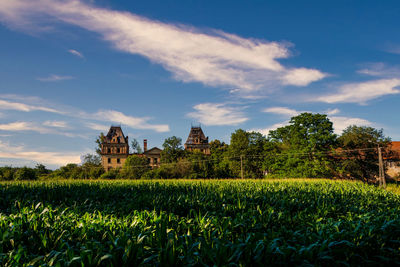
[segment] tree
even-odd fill
[[[185,152],[182,146],[182,139],[178,137],[174,136],[173,136],[166,139],[165,140],[163,144],[163,150],[161,153],[161,159],[163,163],[168,163],[177,162],[180,157],[181,159],[184,155],[184,151]]]
[[[87,153],[89,154],[86,154],[81,157],[82,165],[88,166],[89,167],[96,166],[100,166],[101,164],[101,157],[98,155]]]
[[[210,150],[211,154],[210,157],[210,161],[212,165],[213,172],[212,172],[211,176],[217,178],[227,178],[235,176],[231,173],[230,166],[230,162],[228,158],[229,157],[228,153],[229,147],[229,145],[216,139],[210,142]]]
[[[131,148],[132,146],[133,153],[137,153],[140,154],[142,153],[142,149],[139,143],[136,139],[133,139],[131,143]]]
[[[268,138],[271,143],[267,145],[268,150],[277,153],[276,158],[267,157],[265,164],[271,173],[279,176],[292,177],[330,177],[334,171],[334,167],[331,163],[330,157],[327,152],[332,151],[337,145],[337,137],[333,130],[333,125],[327,117],[328,115],[307,113],[303,113],[299,115],[292,117],[288,125],[269,132]]]
[[[346,128],[338,139],[340,149],[338,153],[339,164],[338,168],[340,175],[352,177],[353,178],[362,179],[366,181],[370,181],[374,180],[374,177],[378,175],[378,157],[377,148],[378,144],[381,148],[386,148],[390,142],[390,138],[385,136],[382,129],[378,130],[372,127],[351,125]]]
[[[5,167],[0,167],[0,180],[13,180],[15,175],[16,169],[10,166],[3,166]]]
[[[38,177],[48,175],[51,171],[47,169],[45,165],[41,164],[38,163],[35,167],[35,169],[34,169],[36,173],[36,174]]]
[[[100,156],[101,156],[101,145],[104,141],[105,140],[105,136],[103,132],[101,132],[99,136],[96,138],[95,142],[97,145],[96,149],[96,153]]]
[[[230,160],[233,173],[237,177],[241,177],[241,166],[243,166],[244,176],[247,177],[258,178],[263,176],[263,162],[262,158],[264,150],[264,145],[267,140],[261,133],[255,132],[247,132],[241,129],[237,129],[231,136],[231,142],[229,146],[228,153]]]
[[[147,158],[138,156],[139,155],[130,155],[126,160],[121,171],[121,177],[123,178],[138,179],[142,177],[146,171],[148,171],[150,167],[149,167],[148,163]]]
[[[36,180],[37,178],[37,176],[35,170],[31,168],[25,167],[21,167],[23,168],[19,168],[15,173],[14,178],[16,180]]]

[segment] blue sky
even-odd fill
[[[211,140],[218,139],[229,142],[230,134],[236,129],[256,130],[266,134],[271,129],[285,125],[291,117],[303,111],[325,113],[331,119],[338,134],[350,124],[365,125],[384,129],[384,133],[394,140],[400,140],[399,108],[400,98],[400,42],[399,25],[400,3],[396,1],[135,1],[111,1],[1,0],[0,5],[0,165],[33,166],[38,162],[54,168],[69,162],[79,163],[81,155],[94,152],[96,136],[102,131],[106,133],[110,125],[121,124],[126,135],[139,141],[148,140],[150,147],[161,146],[165,138],[175,135],[186,140],[191,124],[200,124]]]

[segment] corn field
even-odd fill
[[[396,194],[359,182],[299,179],[295,180],[165,180],[131,181],[62,181],[40,182],[0,182],[0,266],[177,266],[190,265],[203,266],[216,265],[249,266],[272,265],[353,265],[400,264],[400,197]]]

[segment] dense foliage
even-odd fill
[[[254,266],[277,265],[379,265],[400,264],[400,197],[375,187],[356,182],[313,180],[282,180],[174,181],[158,180],[154,181],[119,181],[9,182],[0,183],[0,265],[13,266],[29,265],[34,266],[107,266],[168,265],[172,266],[193,265],[239,265]]]
[[[236,178],[241,177],[252,178],[272,177],[291,178],[344,178],[357,179],[372,183],[377,181],[378,171],[378,144],[386,154],[386,148],[390,142],[390,138],[384,136],[383,131],[363,126],[350,126],[344,130],[341,136],[334,135],[333,126],[326,115],[307,113],[303,113],[290,119],[287,125],[271,131],[265,136],[258,132],[239,129],[231,133],[230,145],[215,139],[209,143],[211,155],[205,155],[199,152],[192,152],[184,150],[181,138],[174,136],[165,139],[161,156],[161,164],[159,168],[151,169],[145,157],[140,154],[130,155],[122,168],[104,173],[99,155],[85,154],[82,158],[82,164],[66,164],[53,172],[47,171],[44,165],[39,165],[34,169],[4,167],[0,169],[0,180],[33,180],[38,178],[55,179],[127,179],[210,178]],[[136,139],[132,144],[134,152],[142,151]],[[103,133],[96,140],[98,154],[101,141],[105,139]]]

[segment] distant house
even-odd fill
[[[194,127],[192,125],[189,135],[185,144],[184,145],[185,149],[189,151],[198,151],[203,153],[207,155],[211,154],[210,150],[210,146],[208,141],[208,137],[205,136],[200,126]]]
[[[129,155],[129,149],[128,136],[125,137],[122,130],[120,126],[111,126],[108,133],[102,141],[101,146],[101,155],[102,165],[107,172],[113,168],[118,168],[122,167],[126,159]]]
[[[101,146],[101,159],[102,165],[106,171],[118,168],[122,168],[128,156],[132,155],[136,155],[142,157],[146,157],[151,168],[159,167],[161,160],[161,154],[162,150],[156,147],[147,150],[147,139],[144,139],[144,143],[143,146],[144,152],[140,154],[136,153],[129,153],[129,147],[128,136],[125,137],[122,130],[120,126],[111,126],[108,133],[102,141]]]
[[[393,178],[400,176],[400,141],[392,141],[389,145],[385,152],[384,159],[386,163],[386,171],[387,175]]]
[[[162,150],[156,147],[154,147],[148,150],[146,148],[143,153],[143,154],[148,160],[149,166],[152,168],[156,168],[160,166],[161,158],[161,154]]]

